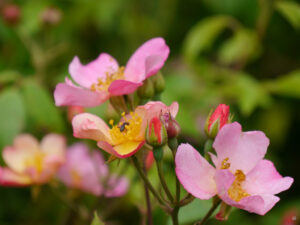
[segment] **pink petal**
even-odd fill
[[[2,154],[5,162],[10,168],[17,172],[23,172],[26,168],[26,160],[30,158],[38,151],[39,151],[39,144],[36,139],[32,136],[28,134],[24,134],[17,136],[14,141],[14,146],[12,147],[5,147]]]
[[[235,178],[235,176],[228,170],[217,170],[215,178],[217,186],[218,192],[219,197],[227,204],[241,209],[261,215],[263,215],[271,209],[279,200],[279,198],[275,196],[270,194],[258,195],[254,195],[243,198],[238,202],[235,201],[231,199],[228,195],[228,190]]]
[[[126,158],[131,156],[134,154],[144,145],[145,141],[137,142],[125,142],[125,143],[114,146],[113,146],[108,143],[104,141],[100,141],[98,142],[97,143],[98,147],[107,152],[119,158]]]
[[[59,158],[62,163],[63,163],[65,158],[66,144],[66,140],[64,136],[55,134],[48,134],[42,139],[41,144],[41,149],[46,155],[46,157],[50,157],[53,156]]]
[[[72,121],[73,131],[74,136],[78,138],[90,139],[98,141],[106,141],[111,142],[110,138],[109,129],[109,128],[105,122],[100,118],[92,114],[88,113],[83,113],[75,116]]]
[[[226,124],[219,132],[213,144],[213,146],[217,153],[217,162],[215,166],[218,168],[221,168],[221,164],[224,159],[229,158],[228,162],[230,163],[230,170],[234,172],[237,169],[241,170],[246,174],[255,167],[260,160],[262,160],[267,150],[269,144],[269,140],[263,132],[259,131],[243,132],[240,124],[236,122],[230,124]]]
[[[123,177],[116,177],[115,175],[111,175],[108,180],[106,185],[107,187],[105,191],[104,189],[104,196],[109,197],[118,197],[122,196],[127,193],[129,185],[129,182],[127,178]]]
[[[248,193],[253,194],[276,194],[288,189],[289,189],[293,182],[293,178],[289,177],[282,177],[276,170],[273,163],[271,161],[267,160],[261,160],[254,169],[249,172],[246,176],[246,180],[244,184],[245,189]]]
[[[78,57],[76,55],[70,64],[69,67],[69,72],[74,80],[75,81],[81,86],[86,88],[90,88],[93,83],[97,83],[98,78],[101,78],[106,77],[106,73],[113,73],[117,71],[119,66],[117,62],[113,57],[108,54],[104,53],[103,53],[98,56],[98,58],[91,62],[86,65],[82,65]]]
[[[109,93],[113,96],[117,96],[129,94],[134,92],[137,88],[143,84],[144,83],[140,83],[142,82],[137,83],[125,80],[116,80],[112,82],[108,89]]]
[[[11,187],[18,186],[24,186],[29,185],[31,184],[31,180],[28,176],[21,174],[16,173],[13,171],[7,168],[0,167],[0,185],[3,186],[7,186]]]
[[[163,38],[153,38],[145,43],[136,50],[127,63],[125,70],[125,75],[126,79],[135,82],[140,82],[148,77],[153,75],[157,73],[161,69],[165,62],[169,54],[169,49],[165,42]]]
[[[103,103],[109,98],[109,94],[107,92],[103,91],[99,92],[100,91],[93,91],[74,86],[69,79],[67,83],[59,83],[56,87],[54,93],[55,102],[56,106],[73,106],[92,107],[97,106]]]
[[[202,199],[208,199],[212,197],[216,194],[216,187],[214,179],[215,170],[191,145],[187,144],[181,144],[177,150],[175,161],[176,166],[175,170],[178,178],[181,183],[187,191],[196,197]]]

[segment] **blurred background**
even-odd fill
[[[170,55],[162,72],[166,81],[166,88],[161,99],[168,104],[177,100],[180,106],[178,120],[182,128],[180,142],[189,142],[201,151],[206,137],[203,131],[204,124],[209,111],[220,103],[229,104],[234,118],[242,124],[244,130],[263,130],[271,141],[266,158],[273,160],[280,174],[294,177],[295,181],[291,189],[279,195],[282,200],[264,217],[234,209],[227,222],[219,222],[211,219],[208,224],[291,225],[297,223],[291,219],[300,214],[300,185],[299,178],[300,146],[299,142],[300,130],[300,2],[289,0],[107,0],[28,0],[12,1],[0,0],[0,151],[5,145],[10,145],[17,134],[27,132],[39,138],[50,132],[62,133],[67,136],[68,144],[74,143],[71,126],[67,118],[67,108],[54,106],[53,91],[57,83],[63,81],[68,74],[68,66],[75,55],[79,56],[82,62],[86,63],[94,59],[102,52],[107,52],[116,58],[120,65],[124,65],[136,48],[149,39],[160,36],[165,39],[171,50]],[[0,187],[0,225],[90,224],[91,212],[97,208],[101,217],[110,224],[142,224],[142,214],[144,210],[143,190],[134,171],[130,167],[126,172],[132,183],[128,194],[120,199],[96,199],[92,196],[83,193],[67,202],[63,197],[72,195],[69,190],[56,183],[42,188],[39,195],[32,199],[31,188],[12,188]],[[189,224],[201,218],[208,209],[209,203],[196,200],[191,204],[181,209],[180,216],[181,224]],[[155,225],[171,224],[169,219],[157,206],[153,213]],[[111,116],[111,109],[105,104],[99,107],[86,109],[108,120]],[[165,168],[173,181],[171,157]],[[153,183],[157,182],[155,170],[149,171]],[[119,169],[118,163],[112,163],[111,168]]]

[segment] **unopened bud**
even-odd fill
[[[167,131],[168,138],[172,138],[176,137],[180,134],[181,128],[177,121],[174,119],[170,113],[165,113],[160,116],[160,118],[164,125]]]
[[[85,109],[83,107],[79,106],[69,106],[67,112],[67,117],[70,122],[72,121],[73,117],[77,115],[78,114],[85,112]]]
[[[205,127],[205,131],[208,137],[213,138],[211,139],[215,138],[220,129],[226,124],[229,123],[229,106],[228,106],[224,104],[220,104],[213,113],[208,116]]]
[[[165,88],[165,81],[163,76],[161,72],[158,72],[157,74],[151,77],[154,87],[155,93],[158,93],[156,94],[163,92]]]
[[[231,209],[231,206],[226,204],[227,203],[222,202],[220,208],[219,212],[216,214],[215,218],[218,220],[223,221],[228,219]]]
[[[146,131],[146,140],[148,144],[154,147],[157,147],[162,146],[167,143],[168,138],[166,129],[164,125],[161,120],[157,117],[153,117],[148,124]]]
[[[15,4],[8,4],[4,6],[1,13],[4,21],[8,24],[11,25],[17,25],[19,23],[21,15],[21,11],[19,6]]]
[[[140,98],[145,99],[149,99],[153,97],[154,95],[154,86],[151,80],[150,79],[146,79],[141,87],[138,88],[137,93]]]
[[[41,14],[41,18],[42,22],[46,25],[56,25],[61,21],[62,15],[61,11],[58,9],[53,7],[49,7],[44,10],[43,10]]]

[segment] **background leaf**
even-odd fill
[[[288,1],[277,1],[276,4],[276,8],[291,24],[293,26],[297,29],[299,29],[300,27],[300,4],[296,2]]]
[[[94,214],[94,218],[91,225],[103,225],[105,224],[101,221],[100,220],[96,212]]]

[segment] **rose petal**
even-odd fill
[[[124,177],[116,177],[115,175],[111,175],[108,180],[106,185],[109,187],[105,190],[104,191],[104,196],[109,197],[118,197],[122,196],[127,193],[129,185],[129,180]]]
[[[10,186],[8,187],[17,186],[25,186],[31,184],[31,180],[28,176],[16,173],[13,171],[7,168],[0,167],[0,185],[3,186]]]
[[[144,145],[145,141],[140,142],[130,141],[120,144],[121,145],[112,146],[108,143],[103,141],[100,141],[97,143],[98,147],[102,149],[110,154],[117,156],[119,158],[125,158],[129,157],[134,154]]]
[[[106,53],[103,53],[98,56],[98,58],[91,62],[86,65],[82,65],[78,57],[76,55],[70,64],[69,67],[69,72],[74,80],[75,81],[80,85],[86,88],[90,88],[93,83],[97,83],[98,79],[101,78],[106,77],[106,73],[113,73],[117,71],[119,66],[117,62],[113,57]]]
[[[83,113],[75,116],[72,121],[73,131],[75,137],[79,138],[90,139],[98,141],[106,141],[111,142],[110,137],[109,128],[105,122],[100,118],[92,114],[88,113]]]
[[[81,88],[74,85],[68,79],[68,83],[59,83],[56,87],[54,93],[55,102],[56,106],[73,106],[92,107],[97,106],[103,103],[109,98],[109,94],[107,92],[103,91],[93,91],[86,89]]]
[[[116,80],[112,82],[108,89],[109,93],[113,96],[117,96],[129,94],[133,93],[137,88],[143,84],[144,83],[137,83],[125,80]]]
[[[124,73],[127,80],[135,82],[140,82],[150,76],[156,74],[160,70],[167,58],[169,54],[169,49],[165,42],[163,38],[153,38],[145,43],[136,50],[127,63]]]
[[[178,148],[175,159],[176,169],[175,167],[176,174],[181,183],[187,191],[196,197],[202,199],[208,199],[212,197],[216,194],[216,187],[214,179],[215,170],[191,145],[187,144],[181,144]]]
[[[255,167],[260,160],[262,160],[267,150],[269,144],[269,140],[264,133],[260,131],[242,132],[241,125],[236,122],[230,124],[226,124],[219,132],[213,144],[213,146],[217,153],[217,164],[215,165],[217,168],[221,168],[222,161],[228,157],[228,163],[230,163],[230,170],[234,172],[237,169],[241,170],[246,174]]]
[[[261,160],[254,169],[249,172],[246,176],[246,180],[244,184],[245,189],[248,193],[253,194],[276,194],[281,192],[290,188],[290,187],[293,182],[293,178],[289,177],[282,177],[276,170],[273,163],[271,161],[267,160]]]
[[[63,160],[65,156],[66,146],[66,140],[64,136],[56,134],[48,134],[42,139],[41,144],[41,151],[47,155],[45,156],[57,156],[62,158]]]

